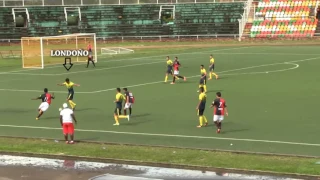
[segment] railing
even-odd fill
[[[143,4],[175,4],[196,3],[220,3],[241,2],[245,2],[245,0],[0,0],[0,7],[17,7],[38,6],[87,6],[108,5],[122,5]]]
[[[245,26],[248,20],[248,18],[251,8],[253,1],[254,0],[248,0],[245,4],[244,8],[244,12],[242,16],[241,14],[241,19],[238,19],[239,23],[239,40],[240,42],[245,28]]]

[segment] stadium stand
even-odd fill
[[[251,37],[309,37],[314,36],[318,23],[318,19],[316,18],[315,9],[317,5],[317,1],[313,0],[301,1],[303,0],[264,0],[259,2],[255,12],[256,19],[253,23],[251,29]]]
[[[15,16],[22,18],[19,26],[13,21],[12,8],[6,7],[0,7],[0,39],[18,39],[23,36],[50,36],[74,33],[96,33],[98,37],[141,36],[178,35],[207,35],[218,34],[225,35],[238,34],[239,29],[238,20],[243,12],[243,3],[200,3],[198,4],[178,4],[170,5],[174,7],[174,21],[168,24],[158,17],[161,15],[160,10],[161,5],[122,5],[100,6],[79,6],[80,14],[76,11],[68,12],[67,21],[64,13],[65,9],[61,6],[39,7],[26,7],[29,14],[29,22],[26,22],[26,17],[22,13]]]

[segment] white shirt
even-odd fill
[[[68,108],[64,108],[64,109],[60,111],[60,115],[62,116],[62,122],[65,123],[73,123],[73,119],[71,115],[73,114],[73,111],[72,110]]]

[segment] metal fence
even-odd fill
[[[221,3],[240,2],[244,2],[247,0],[0,0],[0,7],[14,7],[47,6],[87,6],[108,5],[122,5],[143,4],[175,4],[196,3]]]

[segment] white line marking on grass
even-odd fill
[[[265,71],[257,72],[241,73],[237,73],[229,74],[219,73],[222,74],[224,76],[240,75],[245,75],[260,74],[271,73],[282,72],[292,70],[299,68],[299,64],[291,63],[279,63],[282,64],[289,64],[294,65],[294,67],[288,68],[277,70]]]
[[[57,74],[41,74],[25,73],[12,73],[9,75],[24,75],[41,76],[53,76],[66,75],[79,73],[90,72],[94,72],[104,70],[116,69],[128,67],[140,66],[154,64],[160,63],[164,63],[164,61],[157,61],[153,62],[145,63],[133,64],[121,66],[110,67],[104,68],[97,68],[93,70],[86,70],[73,72],[69,72]]]
[[[216,73],[223,74],[228,72],[232,72],[242,70],[251,69],[261,67],[271,66],[283,64],[291,64],[296,66],[288,69],[274,70],[273,72],[278,72],[296,69],[297,67],[298,69],[299,65],[292,62],[300,62],[314,60],[319,59],[320,57],[316,57],[314,58],[310,58],[301,60],[291,61],[280,63],[276,63],[260,65],[247,67],[229,70],[218,72]],[[110,88],[108,89],[100,90],[88,92],[75,92],[78,94],[93,94],[98,93],[111,91],[116,89],[114,88]],[[154,82],[144,83],[126,86],[127,87],[131,88],[132,87],[137,87],[142,86],[156,84],[165,82],[163,81],[156,81]],[[18,91],[25,92],[41,92],[43,91],[35,90],[26,90],[8,89],[0,89],[0,91],[7,91],[16,92],[14,91],[20,92]],[[248,73],[236,73],[232,74],[225,74],[228,75],[233,75],[250,74]],[[67,93],[64,91],[52,91],[50,92],[59,93]],[[199,75],[195,75],[193,76],[189,76],[186,78],[193,78],[201,76]],[[254,72],[256,74],[261,73],[263,72]],[[262,73],[266,73],[266,71]],[[272,72],[271,71],[268,71],[268,72]]]
[[[163,57],[168,56],[164,54],[162,55],[150,56],[133,58],[123,59],[114,60],[106,61],[100,61],[97,63],[102,63],[117,62],[126,61],[139,60],[158,57]],[[0,72],[0,74],[5,74],[30,75],[47,75],[45,74],[37,74],[19,73],[22,72],[32,71],[39,70],[44,70],[42,69],[25,69],[21,70],[12,71],[4,72]],[[248,47],[238,47],[236,48],[230,48],[213,50],[209,51],[202,51],[200,52],[204,53],[208,52],[208,55],[211,51],[212,52],[222,51],[239,49],[250,48]],[[53,65],[55,66],[45,67],[45,69],[57,68],[61,68],[63,66],[59,65]],[[184,53],[180,53],[174,55],[177,56],[175,55],[193,54],[197,54],[194,52],[188,52]],[[73,64],[76,65],[83,65],[84,63],[85,62],[80,62],[77,64]],[[56,75],[62,75],[60,74],[53,74]],[[65,73],[63,74],[67,74],[69,73]],[[94,71],[96,70],[91,70]],[[76,73],[75,71],[74,73]],[[48,75],[50,75],[49,73]]]
[[[257,142],[266,143],[283,144],[296,145],[309,146],[313,146],[320,147],[320,144],[306,143],[295,142],[279,141],[264,140],[254,139],[250,139],[230,138],[217,137],[203,136],[198,136],[184,135],[164,134],[148,133],[128,132],[115,131],[99,130],[76,129],[75,131],[80,132],[86,132],[105,133],[116,134],[135,135],[150,136],[169,137],[186,138],[203,139],[222,140],[238,141],[249,142]],[[57,130],[61,130],[61,128],[47,127],[28,126],[8,125],[0,125],[0,127],[20,128],[33,129]]]
[[[285,55],[283,56],[294,55],[292,56],[297,55],[306,56],[311,55],[309,56],[314,55],[319,56],[320,54],[303,54],[287,53],[256,53],[252,52],[242,53],[234,53],[230,52],[232,53],[215,53],[213,54],[226,55],[233,55],[231,54],[238,55]],[[205,53],[199,52],[195,52],[195,54],[207,54]]]

